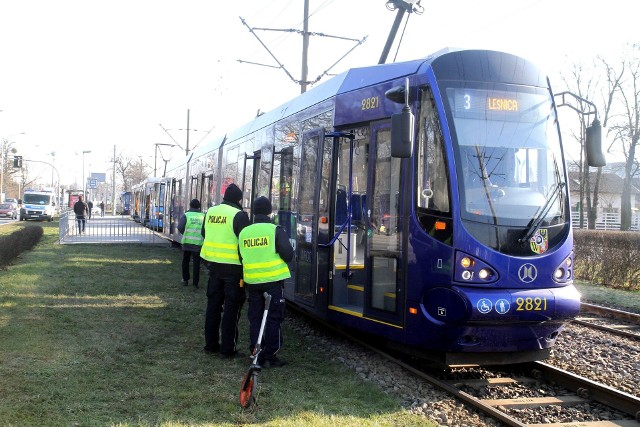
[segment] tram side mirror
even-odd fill
[[[591,125],[586,130],[586,137],[585,146],[588,165],[591,167],[601,167],[606,165],[606,158],[602,151],[602,129],[598,119],[594,119]]]
[[[393,114],[391,118],[391,156],[401,158],[410,158],[412,155],[414,128],[414,117],[409,107],[408,106],[404,106],[401,113]]]

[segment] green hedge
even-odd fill
[[[3,267],[7,265],[24,251],[31,249],[38,243],[43,235],[43,226],[27,226],[7,235],[0,236],[0,267]]]
[[[615,288],[630,290],[640,290],[640,233],[636,232],[604,231],[579,229],[574,231],[575,265],[575,278]]]

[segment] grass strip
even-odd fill
[[[204,315],[206,298],[204,289],[195,292],[180,285],[181,251],[165,246],[122,245],[57,245],[57,222],[43,223],[44,235],[39,245],[21,255],[7,270],[0,272],[0,424],[10,426],[133,426],[224,426],[251,425],[280,426],[401,426],[428,425],[424,419],[403,409],[398,398],[386,394],[345,367],[325,360],[322,355],[308,351],[304,338],[284,324],[285,345],[281,356],[290,362],[285,368],[262,371],[257,407],[252,411],[241,410],[238,401],[240,382],[249,360],[221,360],[202,351]],[[242,312],[240,349],[247,351],[248,331],[245,306]],[[23,223],[14,227],[31,226]]]

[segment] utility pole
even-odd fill
[[[307,89],[308,80],[308,59],[309,37],[309,0],[305,0],[304,5],[304,11],[303,30],[302,37],[303,35],[302,56],[302,65],[300,87],[301,85],[301,93],[305,93]]]
[[[308,86],[316,83],[322,79],[336,65],[357,47],[365,42],[367,38],[367,35],[361,40],[315,32],[309,32],[309,0],[304,0],[304,7],[303,30],[291,29],[279,29],[250,27],[244,19],[240,17],[241,21],[265,49],[276,63],[278,66],[259,63],[239,59],[238,62],[267,67],[282,69],[293,82],[300,85],[302,93],[306,92]],[[269,49],[256,33],[256,30],[287,32],[297,33],[303,36],[302,63],[302,75],[300,80],[296,80],[286,68]],[[310,81],[308,78],[308,57],[309,37],[310,35],[339,39],[357,43],[314,80]]]
[[[116,195],[116,145],[114,145],[113,158],[113,167],[112,188],[112,215],[116,216],[116,199],[115,201]]]
[[[189,123],[190,111],[191,110],[187,109],[187,119],[186,138],[186,155],[190,154],[189,153],[189,130],[190,132]]]

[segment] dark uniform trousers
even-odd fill
[[[190,278],[189,269],[190,259],[193,259],[193,285],[195,286],[199,285],[200,268],[200,264],[201,258],[199,252],[194,252],[186,250],[187,251],[183,251],[182,270],[182,276],[183,280],[189,280]]]
[[[281,331],[281,324],[284,319],[285,311],[285,303],[283,291],[284,280],[280,281],[261,284],[246,284],[249,305],[248,312],[248,316],[250,324],[250,352],[252,353],[257,342],[265,306],[264,292],[268,293],[272,296],[266,322],[262,343],[262,355],[260,363],[266,360],[273,360],[283,343]]]
[[[246,298],[245,288],[240,286],[241,275],[237,273],[225,272],[218,273],[214,265],[210,265],[210,272],[207,290],[207,305],[205,317],[205,348],[214,351],[218,350],[223,354],[229,355],[237,352],[238,330],[238,322],[243,304]],[[219,341],[221,333],[223,339]]]

